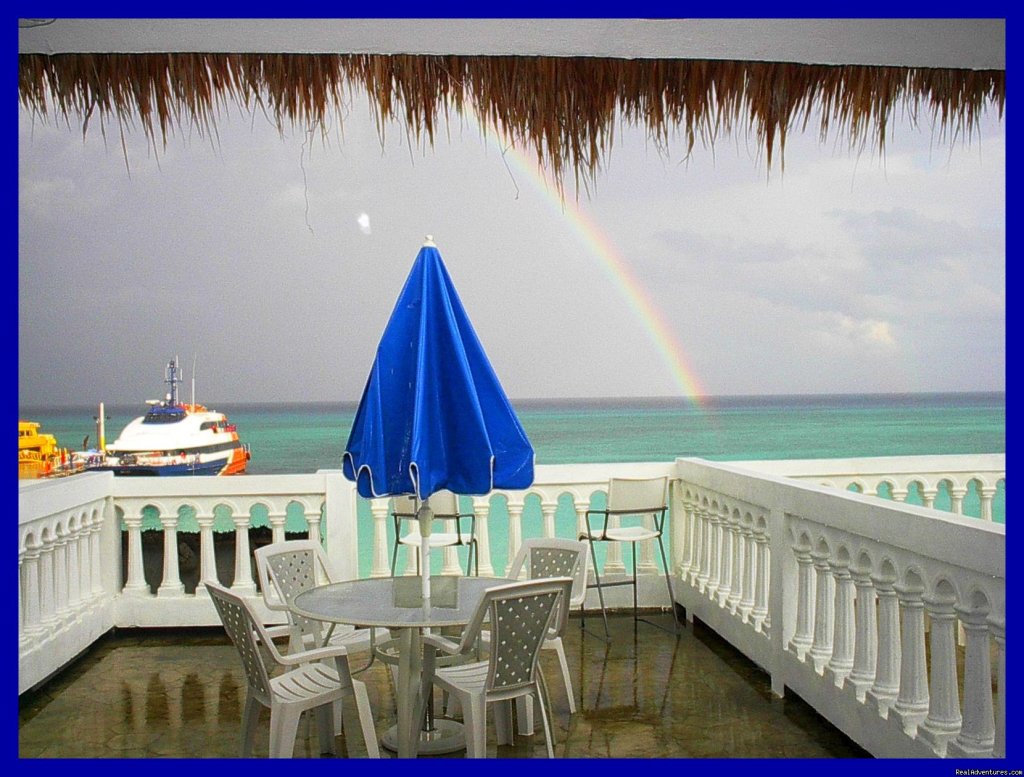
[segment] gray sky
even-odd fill
[[[735,135],[684,159],[681,142],[660,155],[639,130],[622,130],[595,191],[563,211],[511,152],[467,123],[425,150],[409,146],[401,126],[391,125],[381,145],[364,97],[357,97],[327,146],[296,131],[282,138],[264,118],[222,113],[216,141],[179,133],[154,155],[139,130],[127,135],[128,170],[116,127],[91,127],[84,141],[79,126],[40,124],[22,111],[19,130],[19,404],[133,404],[162,395],[165,361],[178,354],[190,379],[195,356],[197,400],[211,405],[255,401],[353,401],[359,399],[379,337],[425,234],[432,234],[494,367],[510,398],[748,394],[1004,390],[1005,127],[989,116],[970,145],[939,143],[927,124],[915,131],[898,125],[883,160],[870,151],[858,156],[811,132],[788,139],[785,172],[767,170],[754,141]],[[637,283],[610,269],[618,261]],[[665,331],[651,330],[657,316]]]

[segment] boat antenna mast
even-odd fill
[[[194,409],[195,407],[195,377],[197,356],[198,355],[194,354],[193,363],[193,367],[191,375],[191,403]]]
[[[167,395],[167,401],[170,406],[177,406],[178,402],[177,389],[177,384],[181,381],[177,365],[177,356],[168,363],[167,372],[167,376],[164,381],[170,385],[170,391]]]

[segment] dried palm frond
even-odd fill
[[[899,109],[913,121],[926,112],[950,138],[970,138],[984,111],[994,107],[1001,118],[1005,99],[1005,71],[858,66],[833,66],[710,60],[492,56],[164,53],[160,54],[22,54],[19,58],[20,103],[41,117],[81,118],[84,133],[93,115],[131,128],[137,120],[153,145],[184,126],[213,133],[218,112],[232,103],[248,110],[262,109],[283,129],[286,124],[326,127],[329,114],[337,114],[357,87],[368,94],[380,133],[389,121],[400,121],[414,140],[432,144],[440,123],[471,109],[485,131],[491,125],[514,142],[533,149],[539,163],[547,167],[560,188],[570,170],[577,184],[595,179],[612,146],[617,121],[645,127],[651,138],[663,148],[680,131],[688,153],[698,141],[707,145],[736,130],[751,133],[765,153],[769,169],[777,158],[782,165],[788,132],[806,129],[814,117],[822,140],[837,132],[855,149],[871,143],[883,152],[892,116]]]

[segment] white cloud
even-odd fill
[[[866,346],[876,346],[888,349],[895,349],[897,345],[890,323],[886,321],[871,319],[858,320],[842,314],[835,314],[835,319],[838,331],[841,335],[854,342]]]

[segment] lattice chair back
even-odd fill
[[[258,640],[269,641],[262,627],[257,621],[246,603],[242,598],[219,586],[207,583],[207,588],[223,625],[231,641],[239,652],[246,674],[249,687],[254,696],[269,706],[272,698],[270,680],[260,649]]]
[[[609,482],[607,509],[610,513],[621,514],[630,514],[659,513],[667,509],[668,485],[668,477],[641,479],[611,478]]]
[[[586,559],[587,545],[581,541],[558,538],[531,538],[524,541],[512,563],[509,574],[513,578],[520,578],[525,570],[527,579],[536,579],[550,577],[573,577],[572,595],[568,603],[570,607],[581,604],[586,591]]]
[[[558,577],[500,586],[485,593],[480,607],[489,615],[491,634],[486,690],[489,697],[498,698],[535,684],[539,653],[550,628],[559,628],[553,621],[567,614],[567,608],[559,606],[561,602],[567,601],[571,594],[572,578]]]
[[[324,551],[316,542],[307,540],[295,540],[285,543],[287,550],[276,546],[271,553],[263,552],[269,584],[273,586],[276,592],[289,607],[297,595],[318,585],[331,581],[330,569]],[[323,626],[320,622],[302,616],[292,610],[290,614],[292,626],[299,632],[295,636],[301,645],[301,636],[311,634],[319,642]]]

